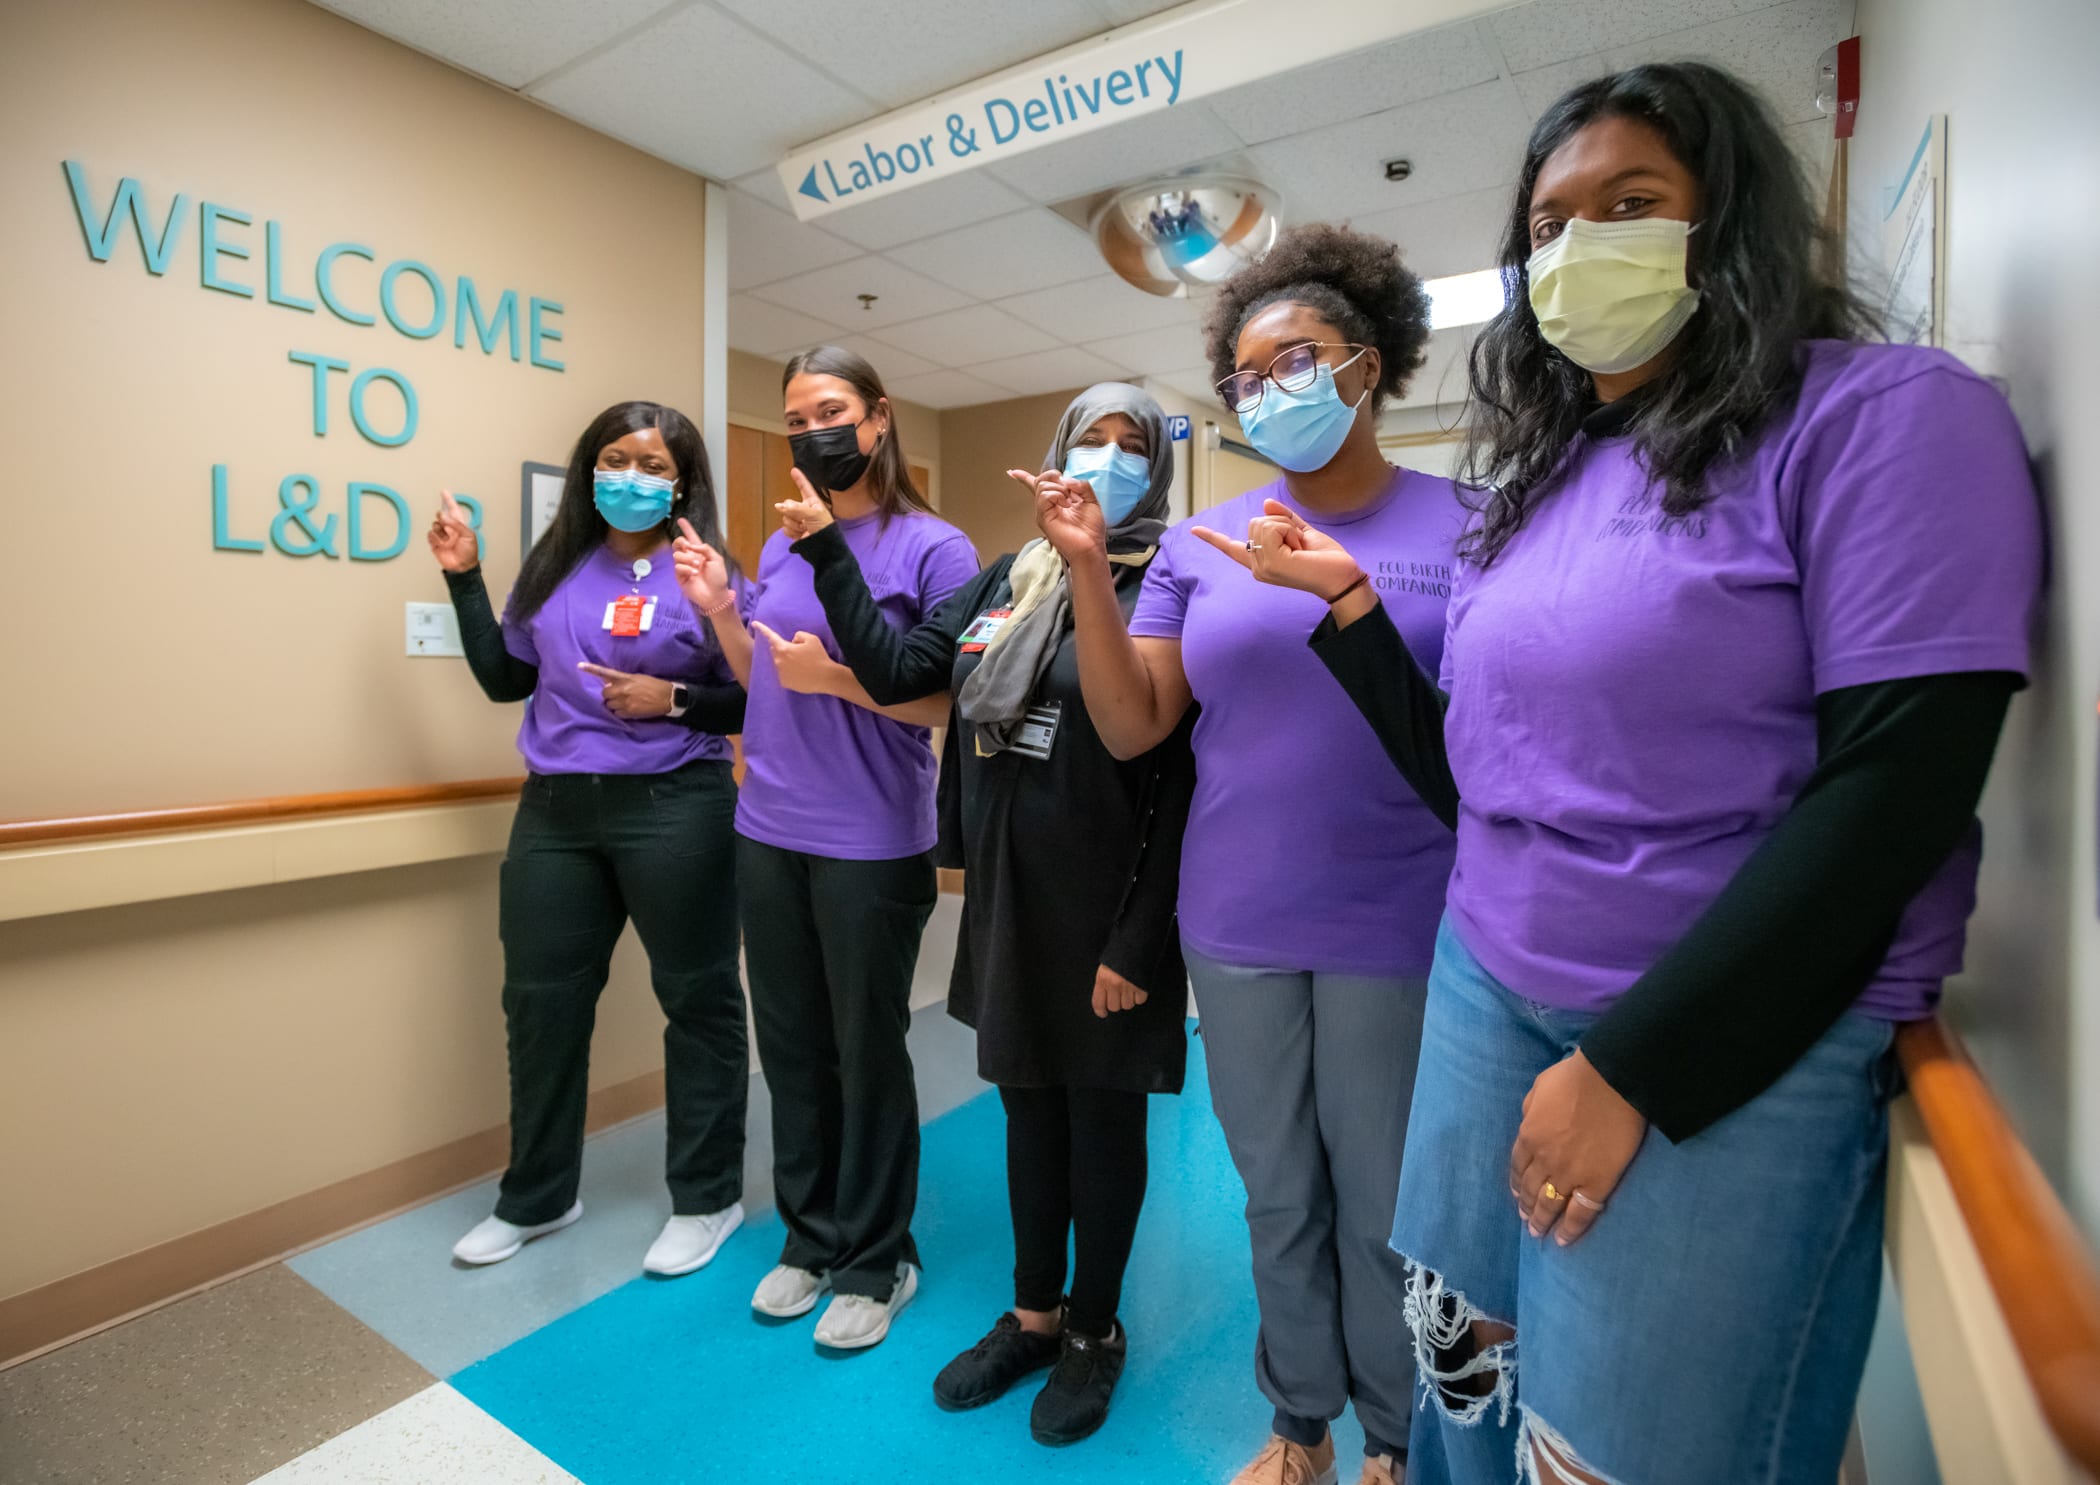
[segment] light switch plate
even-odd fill
[[[455,611],[450,603],[407,602],[406,607],[406,654],[410,656],[438,656],[463,657],[464,652]]]

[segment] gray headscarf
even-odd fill
[[[1063,562],[1045,540],[1039,537],[1022,548],[1012,565],[1013,613],[988,644],[982,660],[957,697],[959,713],[974,729],[980,757],[1008,747],[1070,621],[1069,579]],[[1148,393],[1124,382],[1103,382],[1087,388],[1066,408],[1042,467],[1061,471],[1071,450],[1094,424],[1112,413],[1129,417],[1144,434],[1151,478],[1145,494],[1127,518],[1108,532],[1111,563],[1144,563],[1152,556],[1164,531],[1175,461],[1163,411]]]

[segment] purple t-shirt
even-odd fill
[[[517,744],[527,767],[535,773],[655,774],[701,759],[729,760],[732,750],[724,737],[694,730],[671,718],[621,719],[605,707],[601,679],[577,669],[582,661],[666,680],[733,685],[734,677],[710,630],[698,621],[677,585],[669,546],[648,558],[649,571],[637,581],[631,561],[618,559],[602,544],[579,563],[526,623],[514,621],[507,601],[501,628],[508,653],[539,668],[538,683],[526,706]],[[648,630],[633,636],[615,636],[606,623],[606,606],[631,593],[656,600]]]
[[[780,686],[766,642],[754,643],[744,741],[746,774],[737,809],[737,830],[755,841],[798,852],[850,860],[885,860],[931,850],[937,835],[934,787],[936,767],[928,729],[901,724],[837,698],[791,693]],[[891,625],[906,632],[980,571],[975,550],[963,532],[932,515],[909,513],[883,520],[878,514],[837,522],[878,607]],[[775,532],[764,546],[749,616],[787,639],[803,630],[818,635],[833,658],[840,658],[807,561],[791,552],[786,532]]]
[[[1198,778],[1184,844],[1179,912],[1182,935],[1201,954],[1235,966],[1416,977],[1427,973],[1453,859],[1454,839],[1395,770],[1368,724],[1305,642],[1328,610],[1312,595],[1258,583],[1239,565],[1189,532],[1197,524],[1239,539],[1272,496],[1342,543],[1363,566],[1412,652],[1433,672],[1441,652],[1455,543],[1464,515],[1449,480],[1399,469],[1378,501],[1344,517],[1315,514],[1292,501],[1281,479],[1179,524],[1168,532],[1143,584],[1129,627],[1133,636],[1180,639],[1184,670],[1201,711],[1193,736]]]
[[[1731,469],[1713,476],[1714,501],[1686,518],[1666,518],[1628,439],[1578,440],[1568,476],[1486,571],[1461,567],[1441,667],[1451,762],[1462,801],[1451,913],[1459,937],[1489,971],[1518,994],[1559,1008],[1605,1008],[1681,937],[1783,816],[1817,762],[1816,696],[1835,689],[1939,673],[2027,670],[2029,621],[2040,578],[2039,513],[2018,428],[2002,395],[1947,355],[1930,349],[1809,342],[1801,396]],[[1977,831],[1914,900],[1858,1010],[1890,1020],[1916,1019],[1933,1008],[1942,978],[1959,970],[1982,844]]]

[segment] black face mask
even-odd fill
[[[789,435],[793,464],[821,494],[827,494],[847,490],[860,480],[871,462],[871,456],[858,447],[858,422],[804,431]]]

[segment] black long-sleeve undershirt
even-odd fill
[[[538,688],[538,667],[511,654],[504,643],[500,623],[494,612],[479,566],[464,573],[445,572],[445,578],[459,623],[463,650],[473,676],[491,701],[503,703],[525,700]],[[660,719],[695,730],[726,736],[741,732],[747,698],[743,687],[735,683],[705,683],[685,681],[689,704],[683,715]]]
[[[2017,675],[1969,671],[1835,689],[1817,697],[1818,764],[1785,815],[1692,926],[1581,1038],[1582,1051],[1607,1081],[1673,1142],[1696,1134],[1768,1088],[1842,1016],[1877,973],[1903,911],[1970,831]],[[1419,668],[1382,606],[1344,629],[1324,620],[1309,643],[1362,712],[1399,770],[1442,820],[1455,825],[1459,800],[1442,729],[1448,700]]]
[[[839,526],[831,523],[792,545],[790,551],[811,564],[816,591],[849,668],[877,706],[897,706],[948,690],[952,679],[957,637],[978,612],[977,598],[986,575],[1001,565],[997,561],[975,582],[965,584],[909,631],[901,634],[882,616]]]

